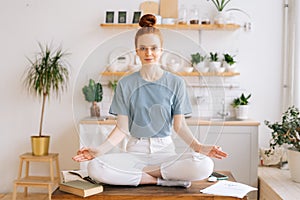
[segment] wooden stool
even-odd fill
[[[18,178],[14,182],[13,200],[16,200],[17,192],[17,187],[20,186],[24,187],[24,195],[27,196],[28,192],[28,187],[44,187],[48,188],[49,200],[51,200],[51,194],[53,189],[56,189],[53,187],[58,187],[60,180],[60,174],[58,157],[58,153],[51,153],[45,156],[33,156],[32,153],[25,153],[20,156],[20,163],[19,167]],[[29,166],[30,162],[49,162],[50,168],[50,176],[29,176]],[[23,177],[22,173],[24,160],[26,163],[25,170],[25,174]],[[56,176],[54,176],[54,165],[53,161],[57,162],[56,163]]]

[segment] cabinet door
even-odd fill
[[[196,126],[191,126],[191,130],[195,133],[196,137],[204,144],[211,144],[221,146],[223,150],[227,152],[230,155],[225,159],[220,160],[218,159],[213,159],[215,164],[215,170],[227,170],[232,172],[237,181],[243,183],[248,184],[253,186],[257,186],[257,178],[258,156],[258,149],[257,126],[201,126],[200,128]]]
[[[104,141],[116,125],[109,125],[89,124],[80,124],[79,126],[79,130],[80,148],[85,147],[96,147],[103,143]],[[125,138],[118,146],[114,148],[110,151],[111,153],[122,152],[126,149],[125,148],[127,140]],[[86,169],[87,167],[88,162],[81,162],[80,165],[80,169]]]

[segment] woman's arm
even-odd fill
[[[80,162],[90,160],[109,151],[114,147],[115,147],[129,134],[128,127],[128,117],[123,115],[119,115],[117,120],[117,124],[110,134],[108,136],[106,139],[100,146],[96,147],[85,147],[79,150],[78,149],[77,155],[72,158],[75,161]]]
[[[174,122],[173,126],[175,131],[185,142],[187,144],[196,152],[201,153],[208,156],[213,157],[220,159],[227,157],[227,153],[223,152],[220,147],[219,147],[215,145],[204,145],[202,144],[195,138],[190,129],[186,123],[186,121],[184,115],[180,114],[181,115],[175,115],[174,118]]]

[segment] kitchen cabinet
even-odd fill
[[[196,137],[198,138],[200,142],[207,144],[212,144],[220,146],[229,154],[228,158],[220,160],[214,159],[215,167],[216,170],[224,171],[231,171],[237,181],[257,187],[258,153],[258,130],[259,122],[251,120],[239,121],[211,121],[192,118],[188,118],[187,123]],[[116,120],[110,120],[100,121],[87,118],[81,121],[79,125],[80,135],[80,147],[85,146],[97,146],[102,143],[116,124]],[[175,134],[172,135],[175,143],[177,152],[180,153],[188,151],[191,151],[183,141]],[[121,152],[125,151],[126,141],[125,139],[119,146],[112,150],[112,152]],[[81,168],[85,168],[87,163],[81,163]]]
[[[217,125],[194,126],[190,126],[192,131],[201,143],[217,145],[221,147],[225,151],[230,155],[225,159],[220,160],[218,159],[213,159],[215,164],[215,169],[220,170],[231,171],[237,181],[257,187],[257,180],[258,178],[257,173],[259,160],[258,151],[258,126],[221,126]],[[175,139],[175,143],[178,148],[178,152],[183,152],[187,147],[185,143],[179,139]]]

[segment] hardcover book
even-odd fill
[[[70,181],[61,183],[60,184],[59,190],[79,196],[83,197],[87,197],[93,195],[103,192],[103,186],[99,184],[95,184],[82,180],[72,180],[74,181]]]

